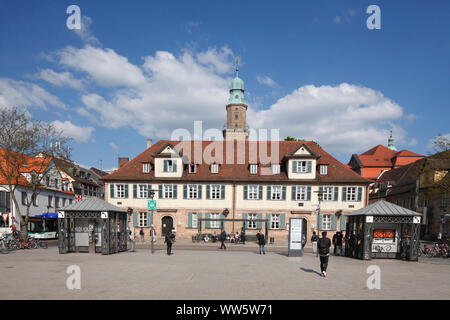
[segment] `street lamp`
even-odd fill
[[[323,191],[319,189],[318,191],[313,191],[318,194],[318,200],[317,217],[317,231],[319,231],[319,225],[318,225],[320,218],[320,213],[321,215],[320,208],[320,204],[323,198]]]

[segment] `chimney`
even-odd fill
[[[119,157],[118,160],[118,165],[120,169],[123,165],[125,165],[129,160],[129,158],[127,157]]]
[[[152,145],[152,139],[148,138],[150,139],[147,139],[147,149],[151,147]]]

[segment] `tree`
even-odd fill
[[[433,148],[434,148],[436,152],[447,151],[445,150],[450,150],[450,136],[449,134],[445,135],[443,135],[439,133],[434,139],[433,142]]]
[[[288,136],[283,140],[286,141],[307,141],[304,139],[297,139],[293,137],[289,136]],[[313,140],[311,141],[317,145],[317,146],[321,147],[320,144]]]
[[[30,119],[26,111],[15,108],[6,108],[0,110],[0,176],[5,181],[9,188],[10,196],[16,210],[17,214],[20,218],[21,231],[26,234],[29,219],[30,207],[34,200],[42,189],[47,167],[49,163],[54,157],[58,157],[68,159],[70,156],[70,149],[66,144],[71,140],[63,136],[63,132],[58,130],[51,124]],[[29,197],[27,191],[26,204],[26,212],[24,218],[15,195],[16,187],[24,184],[31,193]]]

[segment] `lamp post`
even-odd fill
[[[227,209],[224,209],[222,213],[223,213],[224,218],[226,218],[228,216],[229,212],[230,211],[226,208]],[[226,222],[222,221],[222,230],[224,230],[224,227],[225,223]]]
[[[153,226],[153,219],[154,209],[150,209],[152,214],[152,221],[150,230],[151,246],[151,252],[153,255],[154,251],[154,238],[155,238],[154,234],[155,232]],[[151,200],[153,200],[156,190],[149,190],[148,193],[149,193],[148,196],[149,196]]]
[[[318,194],[318,200],[317,217],[317,230],[319,234],[319,225],[318,225],[319,223],[321,211],[320,213],[320,204],[322,200],[323,196],[323,191],[319,190],[320,191],[316,191],[314,192]]]

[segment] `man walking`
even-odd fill
[[[337,236],[338,232],[334,234],[332,238],[332,242],[334,247],[333,251],[333,255],[336,255],[336,249],[337,251],[336,244]]]
[[[242,242],[242,244],[246,245],[245,244],[245,232],[244,228],[242,228],[240,238]]]
[[[329,250],[331,246],[331,241],[330,239],[325,236],[327,236],[327,232],[323,231],[322,234],[322,238],[319,239],[318,244],[318,250],[320,258],[320,264],[321,272],[323,277],[326,277],[326,272],[328,264],[329,254]]]
[[[259,246],[259,254],[261,254],[261,251],[265,256],[265,249],[264,251],[265,241],[265,237],[263,233],[262,233],[260,229],[259,232],[257,234],[257,238]]]
[[[222,249],[222,248],[226,250],[226,247],[224,243],[226,239],[226,234],[225,230],[222,230],[221,235],[220,233],[220,238],[221,244],[220,249]]]
[[[171,250],[173,241],[173,236],[171,231],[168,231],[165,237],[165,241],[164,241],[167,245],[167,254],[170,255],[172,254]]]
[[[317,256],[316,257],[318,256],[317,245],[319,238],[319,237],[314,230],[312,237],[311,238],[313,254]]]

